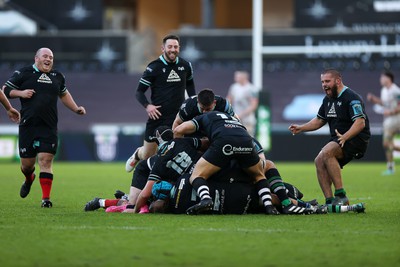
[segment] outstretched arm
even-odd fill
[[[80,115],[85,115],[86,113],[86,111],[84,107],[82,106],[78,106],[75,102],[71,94],[67,91],[66,93],[61,96],[60,97],[60,98],[62,102],[67,108],[76,113]]]
[[[326,122],[323,120],[317,117],[314,118],[308,122],[302,125],[293,124],[289,126],[289,129],[292,133],[294,135],[298,134],[302,132],[314,131],[320,128],[325,125]]]

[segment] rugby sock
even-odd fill
[[[330,198],[326,198],[325,201],[326,204],[331,204],[333,202],[334,198],[335,197],[328,197]]]
[[[39,175],[40,180],[40,184],[42,189],[42,199],[50,199],[50,195],[53,179],[53,174],[51,173],[44,172],[40,172],[40,177]]]
[[[342,213],[350,211],[354,211],[355,210],[355,206],[351,205],[328,205],[328,212],[331,213]]]
[[[394,170],[394,162],[393,161],[391,162],[387,162],[387,169],[390,170]]]
[[[194,179],[192,183],[192,187],[194,188],[201,200],[206,199],[211,199],[211,198],[208,185],[207,186],[207,181],[202,177],[198,177]]]
[[[34,173],[35,169],[34,167],[33,170],[28,172],[24,172],[21,167],[21,172],[23,173],[25,177],[25,181],[30,184],[32,184],[35,178],[35,177]]]
[[[262,179],[255,184],[257,192],[262,202],[265,207],[270,206],[272,205],[272,201],[271,192],[269,188],[268,187],[268,182],[266,179]]]
[[[346,197],[346,192],[342,187],[341,189],[337,189],[336,188],[335,193],[334,195],[340,197]]]
[[[270,188],[274,194],[276,194],[280,201],[283,206],[287,206],[291,204],[291,202],[286,192],[286,188],[284,185],[281,177],[278,170],[274,168],[268,170],[265,174],[266,177]]]
[[[117,205],[119,201],[119,199],[105,199],[104,202],[104,206],[102,206],[102,202],[100,200],[100,206],[106,208],[112,206],[117,206]]]

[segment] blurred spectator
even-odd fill
[[[259,101],[258,98],[258,90],[249,80],[249,73],[245,71],[236,71],[234,74],[234,81],[236,82],[231,85],[226,99],[231,103],[235,113],[237,114],[240,119],[242,123],[247,129],[250,135],[254,136],[256,128],[256,119],[255,112],[258,106]]]
[[[394,75],[390,72],[383,72],[380,77],[381,89],[380,98],[371,93],[367,95],[368,100],[376,105],[381,109],[374,107],[377,112],[383,113],[384,117],[383,124],[383,146],[385,150],[387,162],[387,169],[381,175],[393,175],[395,172],[394,160],[393,155],[393,151],[400,151],[400,147],[394,144],[394,137],[396,133],[400,133],[400,89],[394,82]]]

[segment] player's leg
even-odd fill
[[[154,133],[157,128],[157,127],[161,126],[163,122],[159,121],[149,120],[146,125],[146,129],[145,129],[143,146],[137,148],[131,156],[126,162],[125,169],[127,172],[131,172],[139,161],[147,159],[157,153],[157,144],[154,139]]]
[[[190,178],[190,182],[193,188],[196,192],[200,199],[200,203],[197,204],[187,209],[187,214],[195,214],[212,209],[213,202],[211,198],[209,188],[207,183],[207,179],[215,173],[219,171],[221,168],[209,162],[205,158],[201,157],[196,164]]]
[[[347,201],[346,193],[343,187],[342,177],[341,172],[341,167],[339,163],[339,160],[344,158],[343,150],[338,143],[332,141],[323,147],[321,151],[318,155],[315,161],[317,170],[317,174],[320,185],[326,199],[327,205],[333,202],[332,198],[333,196],[331,186],[332,182],[335,189],[335,198],[339,198],[343,199]]]
[[[38,162],[40,169],[40,176],[39,174],[40,183],[42,191],[42,207],[44,207],[48,208],[52,207],[52,203],[50,200],[50,195],[52,187],[53,178],[52,163],[53,165],[54,154],[46,152],[41,152],[39,153],[38,154]]]
[[[272,199],[271,192],[268,186],[268,182],[264,175],[263,165],[264,165],[262,161],[258,159],[258,162],[252,166],[243,168],[254,180],[257,192],[260,198],[260,199],[264,206],[266,211],[266,214],[273,215],[278,215],[279,213],[275,208],[272,203]]]
[[[384,175],[390,175],[394,174],[394,159],[393,155],[394,149],[394,139],[395,133],[390,126],[391,125],[384,124],[383,145],[383,147],[385,151],[386,160],[387,164],[387,169],[381,174]]]
[[[36,157],[31,157],[29,158],[21,158],[21,171],[24,175],[25,176],[25,180],[21,187],[20,191],[20,195],[23,199],[24,198],[29,194],[31,187],[32,184],[35,179],[35,175],[34,170],[35,172],[35,167]]]
[[[286,192],[286,188],[284,184],[280,174],[275,165],[272,161],[268,160],[265,163],[264,171],[266,179],[267,179],[270,190],[278,197],[282,208],[282,213],[287,214],[307,214],[311,213],[305,208],[307,207],[302,207],[296,203],[297,204],[293,204]]]

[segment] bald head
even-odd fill
[[[39,70],[39,71],[47,73],[51,71],[53,66],[53,58],[54,60],[53,52],[48,48],[44,47],[37,50],[35,56],[35,65]]]

